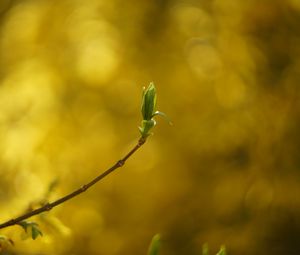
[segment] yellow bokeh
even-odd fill
[[[154,133],[143,147],[134,154],[124,166],[81,195],[47,212],[30,219],[38,223],[44,235],[32,241],[19,225],[1,229],[0,233],[15,241],[15,247],[0,239],[0,254],[93,254],[118,255],[147,254],[148,245],[155,234],[161,233],[161,255],[201,254],[203,244],[208,243],[212,255],[224,244],[229,254],[300,254],[298,241],[300,236],[300,186],[299,85],[300,69],[299,0],[282,1],[194,0],[147,1],[91,0],[38,1],[34,0],[14,1],[2,0],[0,7],[0,223],[61,197],[80,187],[111,166],[135,145],[139,137],[138,127],[141,121],[141,102],[142,88],[154,81],[158,95],[157,107],[173,121],[173,127],[158,116]]]

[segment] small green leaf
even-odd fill
[[[158,255],[159,253],[161,240],[160,242],[160,235],[158,234],[156,234],[152,239],[150,246],[149,245],[148,255]]]
[[[222,245],[219,251],[216,255],[226,255],[227,253],[226,254],[226,249],[224,245]]]
[[[27,234],[31,234],[32,239],[35,240],[39,235],[41,236],[43,235],[39,228],[37,223],[33,222],[26,221],[22,221],[17,224],[20,225],[24,230]]]
[[[27,221],[22,221],[17,224],[19,225],[23,228],[26,233],[27,233],[27,231],[29,224]]]
[[[39,235],[42,236],[43,236],[42,232],[40,231],[37,225],[33,225],[32,228],[32,239],[35,240]]]

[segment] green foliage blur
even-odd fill
[[[85,193],[48,213],[33,218],[44,235],[35,240],[22,238],[23,228],[16,226],[1,230],[0,235],[6,236],[15,243],[5,254],[70,254],[121,255],[146,254],[149,242],[155,233],[161,233],[162,241],[159,255],[200,255],[204,243],[208,243],[212,255],[217,252],[221,244],[225,244],[227,254],[260,255],[300,254],[300,134],[300,2],[296,0],[255,0],[251,1],[191,0],[122,1],[118,0],[0,0],[0,222],[5,221],[37,206],[44,199],[52,201],[79,187],[113,164],[135,144],[139,136],[141,89],[152,81],[156,84],[158,108],[170,116],[174,127],[159,119],[148,142],[122,168]],[[58,183],[49,195],[48,189],[55,179]]]
[[[161,244],[161,238],[159,234],[157,234],[152,238],[148,251],[148,255],[159,255],[159,252]]]

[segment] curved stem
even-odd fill
[[[73,198],[84,192],[91,187],[118,168],[122,167],[129,158],[146,142],[146,138],[141,137],[138,141],[138,142],[133,149],[126,154],[123,158],[116,162],[116,163],[101,174],[92,180],[88,183],[83,185],[79,188],[72,192],[60,198],[55,201],[46,204],[41,207],[34,210],[26,213],[16,218],[7,221],[1,224],[0,225],[0,229],[2,229],[10,226],[15,225],[22,221],[31,217],[39,214],[46,211],[50,211],[53,208]]]

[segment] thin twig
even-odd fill
[[[88,183],[82,186],[78,189],[60,198],[53,202],[49,203],[46,204],[41,207],[34,210],[26,213],[14,219],[9,220],[1,224],[0,225],[0,229],[2,229],[10,226],[15,225],[22,221],[31,217],[39,214],[46,211],[50,211],[53,208],[73,198],[84,192],[91,187],[118,168],[122,167],[129,158],[146,142],[146,138],[141,137],[143,138],[140,138],[136,146],[127,154],[121,159],[118,161],[111,167],[98,176]]]

